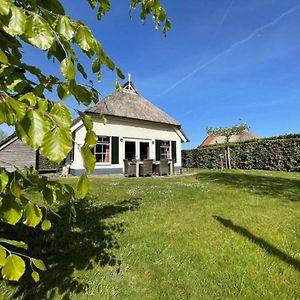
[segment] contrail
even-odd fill
[[[262,26],[253,31],[251,34],[244,38],[238,41],[233,44],[228,48],[222,52],[218,54],[211,59],[196,68],[181,79],[176,82],[171,86],[161,93],[154,98],[158,98],[172,90],[192,76],[196,73],[210,65],[221,57],[232,51],[237,47],[247,42],[252,39],[258,34],[263,31],[275,25],[282,20],[282,19],[300,9],[300,5],[299,5],[295,7],[290,9],[283,13],[273,21]]]

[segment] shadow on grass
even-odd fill
[[[276,247],[269,243],[263,239],[254,235],[250,231],[243,227],[238,225],[235,225],[231,220],[222,218],[223,217],[217,216],[213,216],[216,220],[224,226],[245,237],[249,240],[257,245],[269,254],[275,256],[284,262],[288,264],[300,272],[300,261],[290,256]]]
[[[247,190],[251,193],[257,194],[261,196],[268,196],[281,199],[285,201],[298,202],[300,201],[300,180],[260,175],[252,174],[234,173],[218,172],[220,173],[202,172],[195,177],[199,180],[203,179],[207,179],[226,186],[239,189]]]
[[[102,266],[110,266],[115,268],[115,272],[119,272],[121,261],[114,255],[113,250],[119,248],[118,237],[124,230],[124,224],[112,219],[116,215],[135,210],[139,208],[139,199],[131,199],[114,204],[101,207],[95,206],[91,200],[81,201],[75,201],[71,207],[69,204],[64,205],[58,209],[57,213],[61,216],[61,219],[56,216],[50,216],[53,226],[51,231],[45,233],[40,230],[35,230],[22,227],[22,232],[15,230],[7,235],[26,242],[32,247],[28,250],[30,256],[43,259],[48,266],[48,270],[44,272],[40,272],[41,279],[36,285],[30,277],[30,272],[26,272],[19,283],[7,283],[18,288],[12,298],[20,297],[22,299],[70,299],[70,294],[82,293],[88,288],[88,282],[80,279],[76,279],[74,273],[81,270],[91,270],[95,264]],[[76,211],[76,219],[74,216],[74,208]]]

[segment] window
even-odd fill
[[[163,159],[170,159],[170,141],[162,141],[162,143],[160,147],[160,158]]]
[[[96,162],[105,163],[109,163],[110,161],[110,137],[106,136],[98,136],[98,140],[96,145],[93,150],[93,153],[96,159]]]

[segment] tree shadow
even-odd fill
[[[269,254],[274,256],[278,258],[287,264],[291,266],[300,273],[300,261],[290,256],[284,252],[263,239],[254,235],[250,231],[243,227],[238,225],[236,225],[229,219],[225,219],[219,216],[213,216],[216,220],[224,226],[245,237],[249,240],[257,245]]]
[[[48,270],[44,272],[40,272],[41,279],[36,285],[30,276],[30,272],[27,271],[18,283],[7,283],[17,288],[12,298],[33,299],[70,299],[70,293],[83,293],[88,287],[88,283],[80,279],[75,278],[74,273],[79,270],[91,270],[95,264],[114,267],[117,274],[120,269],[121,261],[114,255],[113,251],[119,248],[118,237],[124,230],[124,224],[116,221],[113,217],[119,214],[138,209],[140,204],[138,197],[134,199],[125,200],[115,204],[100,207],[95,205],[93,200],[84,200],[71,202],[62,206],[56,211],[60,217],[53,215],[48,216],[53,225],[51,230],[47,232],[22,226],[22,230],[18,230],[18,226],[4,226],[7,228],[1,228],[2,236],[6,236],[27,242],[30,248],[25,254],[41,259],[46,263]],[[73,215],[76,210],[76,217]]]
[[[241,189],[257,194],[261,196],[268,196],[272,197],[277,198],[284,201],[299,202],[300,200],[300,180],[295,179],[281,178],[269,176],[259,175],[253,174],[233,173],[219,172],[221,173],[202,172],[195,177],[199,180],[203,179],[208,179],[216,182],[223,185],[228,186],[239,189]]]

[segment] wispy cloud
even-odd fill
[[[204,63],[198,66],[186,75],[169,87],[155,97],[153,98],[155,99],[160,97],[166,94],[184,82],[195,74],[209,66],[222,57],[231,52],[236,48],[248,42],[254,38],[256,36],[266,30],[274,26],[280,22],[281,20],[295,12],[300,9],[300,5],[298,5],[286,11],[272,21],[264,25],[259,27],[256,29],[250,34],[244,38],[239,40],[231,45],[230,47],[214,56],[214,57],[210,59]]]

